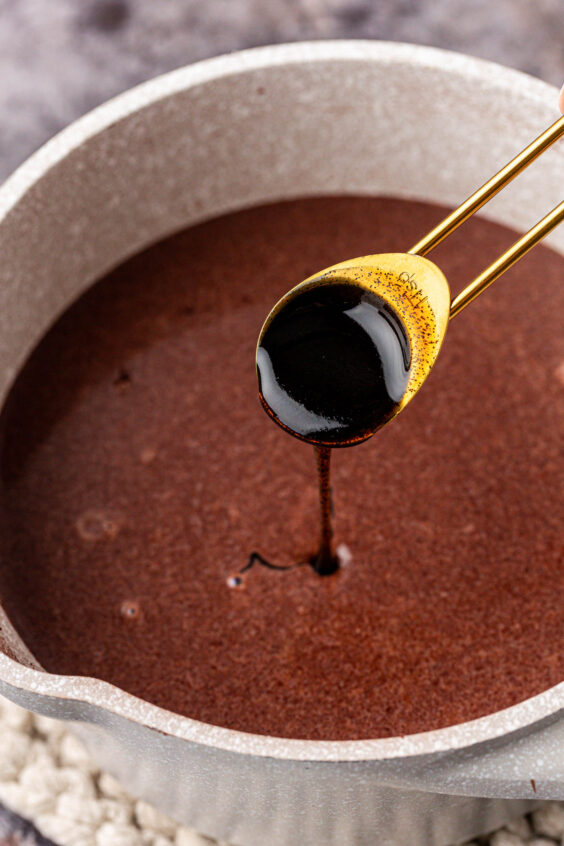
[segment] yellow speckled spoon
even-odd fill
[[[391,253],[366,256],[341,262],[311,276],[288,292],[273,308],[262,327],[257,346],[257,367],[261,400],[267,413],[282,427],[299,438],[320,447],[350,446],[367,439],[405,407],[426,379],[437,357],[450,320],[564,219],[564,200],[451,301],[447,279],[435,264],[423,257],[507,184],[564,133],[563,116],[406,253]],[[357,373],[354,362],[370,355],[371,343],[378,348],[382,386],[379,397],[372,392],[370,382]],[[306,343],[299,334],[306,318],[315,325],[317,334]],[[333,384],[343,397],[341,406],[325,402]],[[323,332],[328,337],[333,331],[337,346],[319,342]],[[287,361],[292,338],[297,339],[292,351],[292,371]],[[311,379],[300,382],[302,370],[311,369]],[[368,341],[359,337],[360,327],[370,332]],[[346,357],[357,343],[358,359]],[[325,379],[323,395],[317,392],[317,384]],[[339,293],[338,310],[331,293]],[[327,310],[326,323],[320,322],[323,309]]]

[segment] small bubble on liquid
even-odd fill
[[[236,575],[232,575],[227,578],[226,582],[228,586],[233,589],[241,589],[244,585],[244,576],[237,574]]]
[[[141,613],[140,607],[138,602],[134,600],[126,600],[122,602],[120,610],[121,616],[125,619],[134,620],[139,618]]]
[[[131,373],[122,367],[118,372],[116,376],[113,381],[113,385],[118,389],[122,390],[128,386],[131,382]]]
[[[346,567],[352,562],[353,558],[352,554],[349,548],[346,544],[342,543],[337,546],[336,551],[337,558],[341,567]]]
[[[114,538],[118,533],[123,522],[121,515],[116,514],[100,509],[88,509],[79,516],[76,522],[76,529],[79,535],[82,539],[90,542],[102,539]]]
[[[156,456],[156,450],[153,448],[146,448],[141,451],[140,455],[140,459],[143,464],[147,464],[152,462]]]

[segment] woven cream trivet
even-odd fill
[[[209,846],[216,842],[172,821],[148,803],[132,798],[112,776],[98,770],[79,741],[67,731],[64,723],[34,715],[0,697],[0,803],[33,823],[42,834],[61,846]],[[521,818],[479,842],[491,846],[564,846],[564,803],[548,802],[530,816]]]

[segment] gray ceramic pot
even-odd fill
[[[34,155],[0,190],[0,399],[4,398],[21,364],[49,325],[91,282],[135,252],[178,229],[231,210],[292,196],[342,193],[393,194],[455,205],[556,118],[557,91],[541,82],[488,63],[428,48],[354,41],[269,47],[210,60],[156,79],[108,103],[68,128]],[[0,620],[0,692],[37,712],[73,721],[101,765],[117,775],[130,790],[205,833],[245,846],[324,846],[328,844],[446,844],[492,828],[541,798],[564,798],[564,683],[509,709],[472,722],[414,736],[349,742],[297,741],[235,732],[177,716],[96,679],[57,676],[41,670],[3,614]],[[560,201],[564,175],[564,150],[560,144],[486,208],[490,218],[523,230]],[[549,239],[564,254],[564,230]]]

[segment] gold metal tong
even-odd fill
[[[562,116],[512,160],[408,251],[409,254],[424,256],[433,249],[459,226],[485,204],[550,146],[564,135],[564,116]],[[453,317],[461,311],[505,271],[524,255],[554,228],[564,220],[564,199],[465,288],[451,301],[449,318]]]

